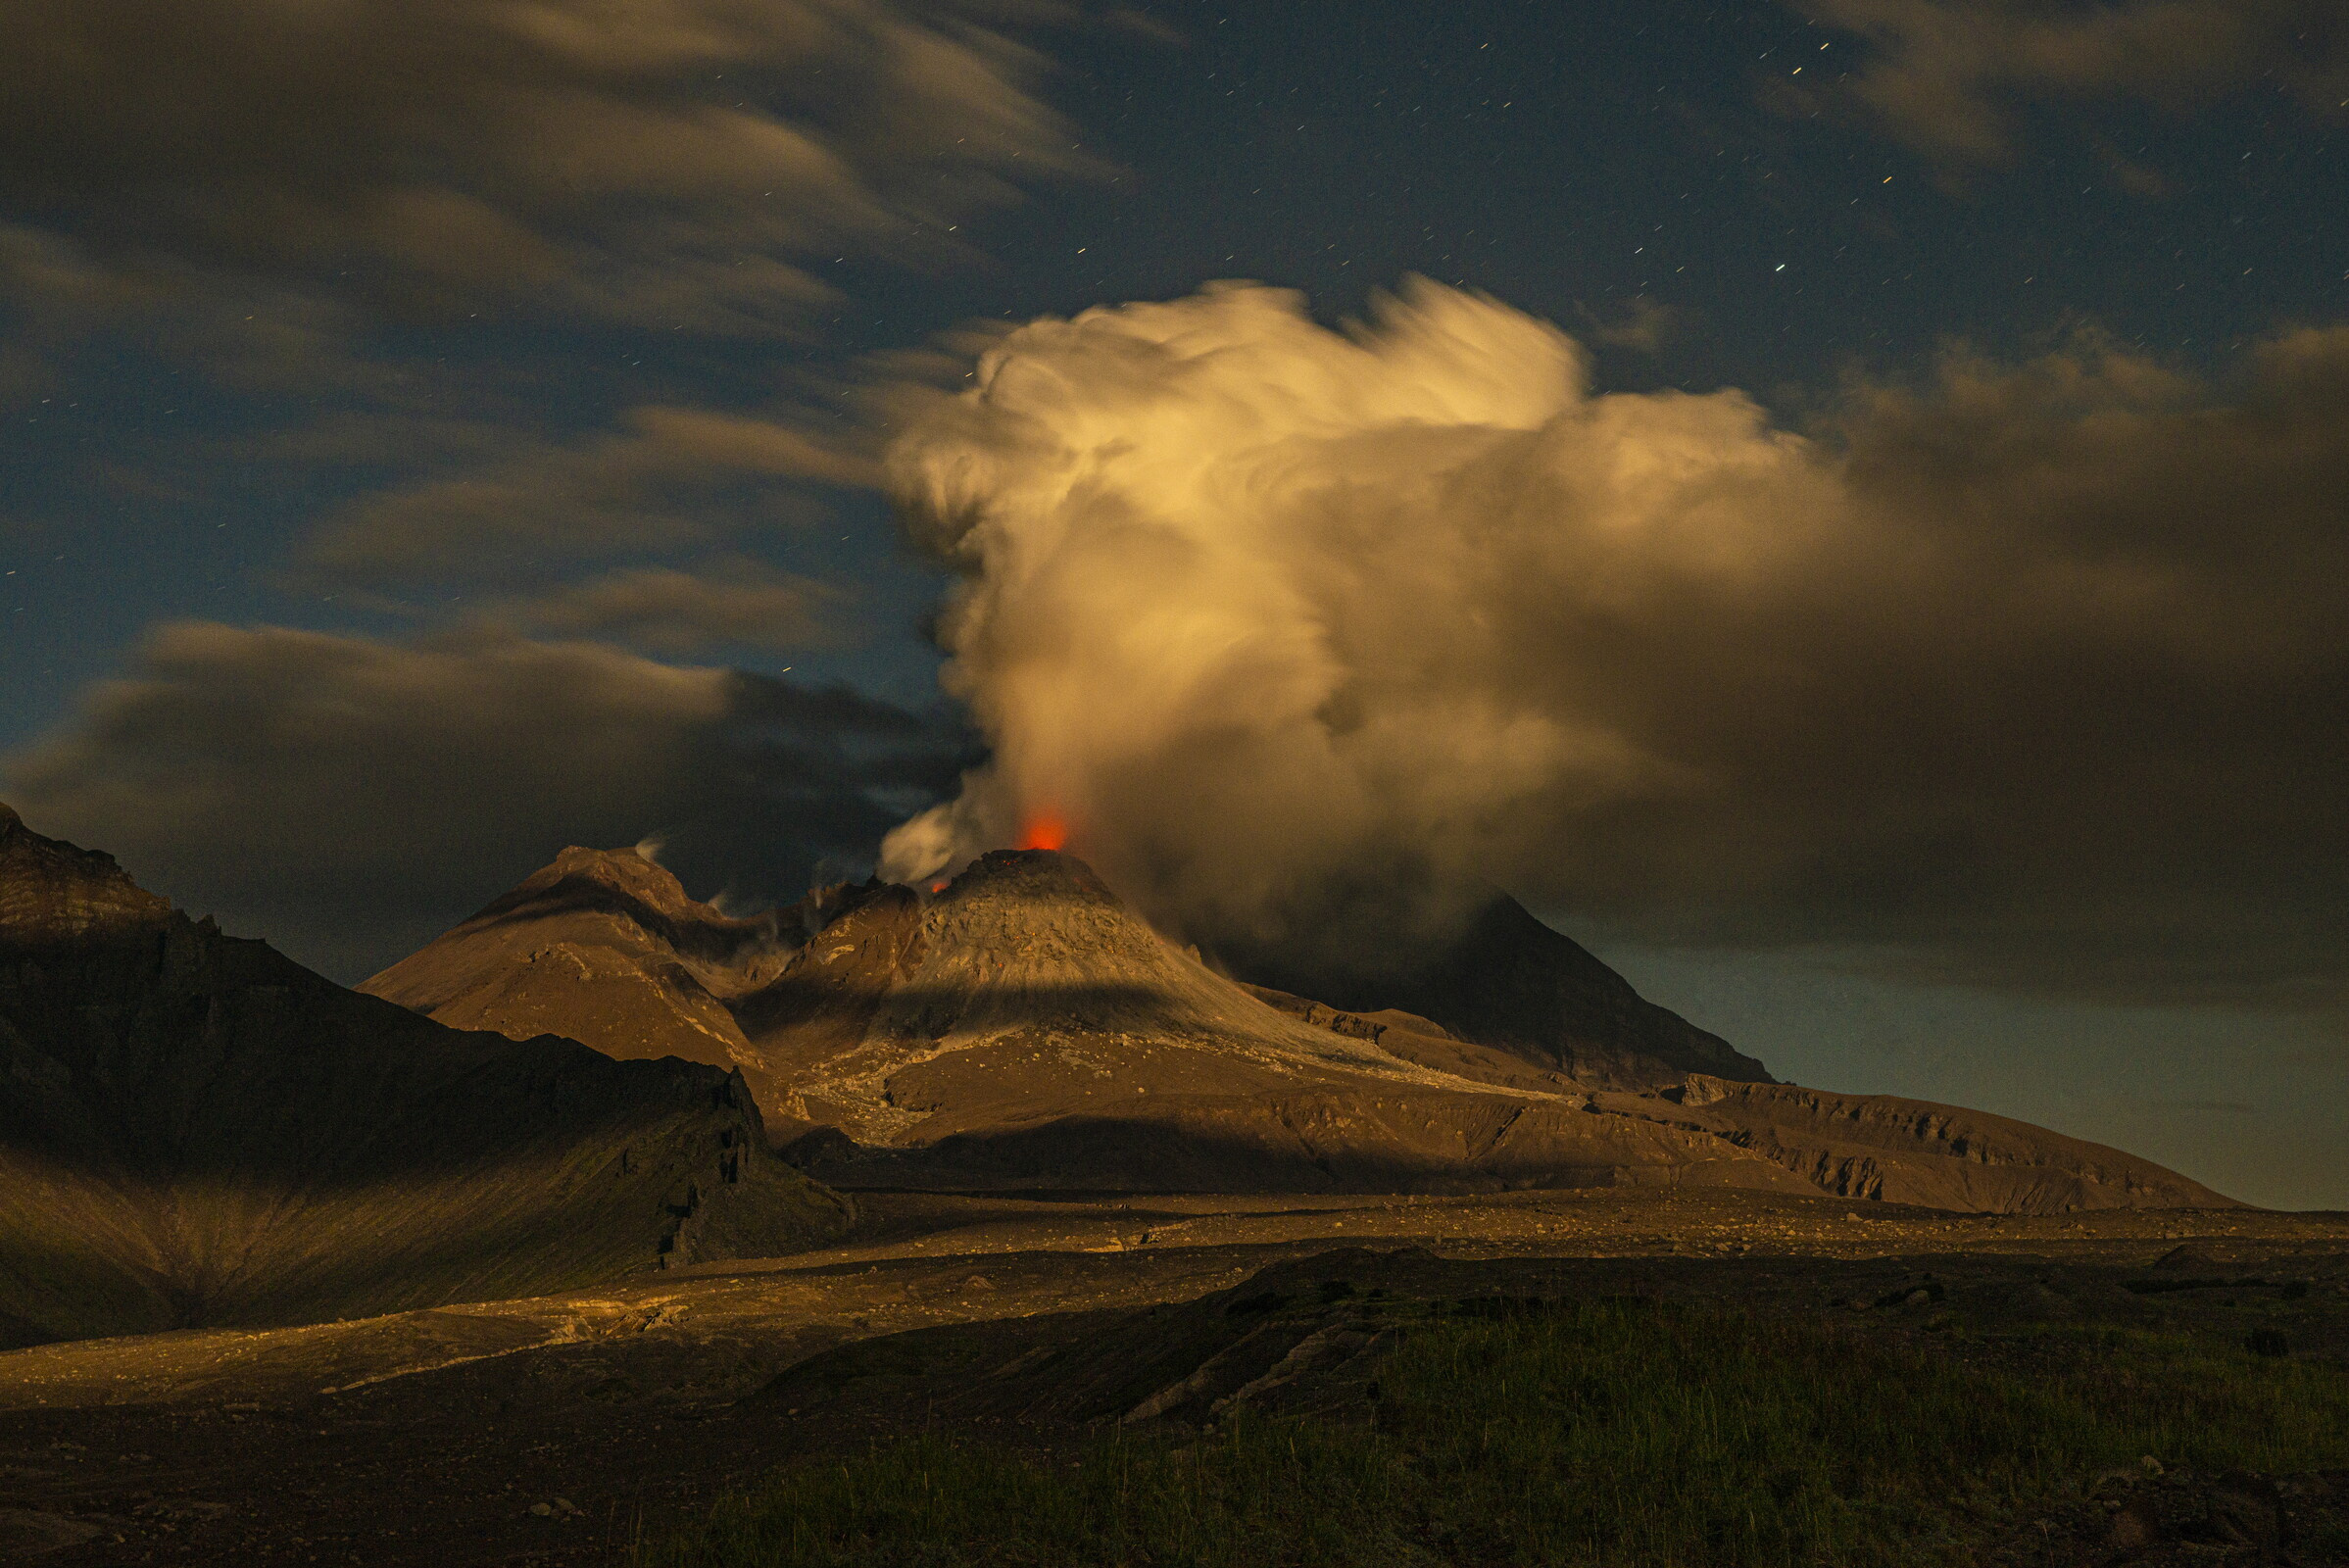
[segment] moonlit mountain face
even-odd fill
[[[573,848],[427,947],[363,983],[359,989],[459,1028],[495,1030],[515,1038],[559,1033],[619,1059],[675,1055],[748,1074],[762,1103],[773,1104],[772,1082],[736,1021],[733,1004],[771,982],[804,944],[806,933],[796,909],[748,920],[733,919],[690,898],[674,876],[633,850],[605,852]]]
[[[519,1033],[566,1032],[622,1054],[674,1054],[740,1067],[792,1156],[843,1185],[1231,1191],[1441,1191],[1535,1186],[1726,1186],[2025,1213],[2106,1206],[2225,1204],[2227,1200],[2150,1163],[2004,1119],[1903,1101],[1777,1087],[1759,1063],[1640,998],[1600,962],[1512,905],[1496,906],[1461,939],[1386,985],[1355,975],[1345,1008],[1230,977],[1145,924],[1081,859],[1045,849],[990,853],[937,887],[846,886],[756,921],[731,920],[685,898],[673,879],[629,852],[571,852],[368,987],[439,1017]]]

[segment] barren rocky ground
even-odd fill
[[[688,1269],[593,1292],[276,1330],[202,1331],[40,1347],[0,1355],[0,1547],[57,1567],[125,1563],[588,1564],[613,1561],[639,1528],[656,1528],[785,1460],[935,1427],[978,1431],[1049,1449],[1143,1405],[1203,1349],[1169,1340],[1247,1315],[1166,1310],[1272,1274],[1228,1299],[1441,1301],[1626,1295],[1818,1315],[1966,1355],[1999,1354],[2007,1332],[2053,1323],[2185,1327],[2258,1342],[2274,1353],[2349,1362],[2349,1215],[2141,1210],[2008,1219],[1755,1193],[1586,1190],[1465,1197],[1182,1197],[860,1195],[857,1227],[838,1246],[789,1258]],[[2155,1544],[2175,1536],[2161,1510],[2212,1515],[2208,1483],[2152,1476],[2087,1520],[2042,1520],[2031,1561],[2166,1561],[2112,1544],[2137,1527]],[[1179,1389],[1150,1418],[1185,1414]]]

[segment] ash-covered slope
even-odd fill
[[[1949,1209],[2012,1213],[2046,1213],[2107,1207],[2231,1207],[2239,1205],[2181,1175],[2121,1151],[1990,1113],[1891,1096],[1836,1095],[1791,1085],[1751,1083],[1693,1075],[1667,1095],[1685,1115],[1803,1176],[1820,1189],[1837,1195]]]
[[[227,938],[137,888],[109,858],[39,836],[0,807],[0,1344],[211,1324],[281,1323],[553,1291],[685,1260],[781,1252],[836,1232],[846,1205],[770,1153],[756,1104],[739,1076],[678,1060],[616,1062],[568,1040],[458,1032],[321,979],[260,943]]]
[[[1285,1018],[1139,921],[1082,861],[1045,850],[985,856],[933,899],[897,887],[870,887],[822,929],[776,981],[743,1005],[743,1025],[796,1097],[789,1109],[860,1136],[895,1143],[922,1128],[930,1138],[1035,1110],[1041,1099],[1117,1097],[1238,1087],[1236,1083],[1362,1075],[1395,1086],[1435,1082],[1435,1076],[1368,1045]]]
[[[1081,862],[1046,851],[987,855],[935,899],[897,887],[869,887],[821,929],[775,983],[737,1009],[749,1038],[796,1096],[782,1110],[899,1152],[845,1164],[846,1140],[809,1140],[819,1165],[848,1181],[1169,1188],[1390,1190],[1638,1183],[1739,1186],[2001,1211],[2040,1212],[2082,1207],[2225,1205],[2228,1200],[2145,1160],[1999,1118],[1882,1097],[1835,1096],[1772,1084],[1756,1064],[1670,1016],[1702,1060],[1728,1058],[1737,1075],[1677,1072],[1663,1089],[1605,1088],[1518,1043],[1460,1040],[1432,1019],[1391,1010],[1365,1016],[1232,983],[1138,921]],[[1557,956],[1528,936],[1501,952],[1528,953],[1554,981]],[[1530,982],[1521,1018],[1561,1015]],[[1658,1076],[1653,1057],[1633,1074],[1622,1053],[1603,1059],[1635,1083]],[[1668,1036],[1654,1018],[1618,1006],[1649,1043]],[[1646,1008],[1623,982],[1584,954],[1618,994]]]
[[[1137,919],[1082,862],[1050,851],[988,854],[935,897],[881,884],[855,891],[775,982],[737,1006],[744,1033],[790,1095],[769,1112],[838,1131],[805,1146],[814,1157],[864,1156],[830,1168],[866,1183],[1235,1190],[1400,1189],[1514,1184],[1707,1183],[1816,1191],[1779,1165],[1703,1134],[1650,1119],[1590,1116],[1571,1082],[1527,1090],[1479,1081],[1278,1011]]]
[[[1993,1117],[1879,1097],[1837,1096],[1775,1085],[1759,1063],[1650,1003],[1588,953],[1510,903],[1405,979],[1339,990],[1357,1009],[1230,980],[1135,918],[1081,860],[1038,850],[987,855],[936,895],[883,883],[830,890],[782,914],[749,947],[687,952],[669,929],[739,943],[740,930],[634,858],[575,853],[369,987],[435,1011],[514,1032],[535,1028],[739,1063],[795,1159],[843,1184],[1156,1190],[1417,1190],[1606,1184],[1733,1185],[2005,1211],[2221,1204],[2227,1200],[2147,1161]],[[624,909],[607,908],[612,864],[640,890]]]
[[[806,939],[797,908],[737,920],[690,897],[672,874],[631,850],[602,851],[574,847],[463,923],[357,988],[455,1028],[493,1030],[518,1040],[551,1033],[578,1040],[616,1059],[675,1056],[744,1072],[761,1102],[772,1103],[774,1086],[735,1021],[730,1004],[771,982]]]
[[[1783,1084],[1688,1073],[1660,1089],[1591,1090],[1582,1097],[1587,1113],[1658,1123],[1716,1139],[1779,1165],[1817,1193],[1966,1211],[2033,1214],[2120,1207],[2240,1207],[2235,1201],[2139,1156],[1991,1113],[1890,1096],[1845,1095]],[[1249,988],[1269,1004],[1319,1028],[1375,1043],[1394,1056],[1495,1086],[1551,1091],[1574,1081],[1509,1051],[1456,1038],[1428,1018],[1394,1009],[1354,1014],[1267,988]]]
[[[1431,1020],[1450,1037],[1506,1052],[1593,1087],[1636,1090],[1673,1085],[1691,1072],[1737,1081],[1775,1083],[1763,1064],[1677,1014],[1640,997],[1628,981],[1580,945],[1539,920],[1505,894],[1485,905],[1458,936],[1406,961],[1369,972],[1329,965],[1300,965],[1293,954],[1226,954],[1234,970],[1252,982],[1358,1015],[1395,1011]]]

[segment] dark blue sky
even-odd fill
[[[918,711],[949,760],[968,756],[921,627],[947,577],[913,556],[856,469],[879,442],[871,397],[943,334],[1250,278],[1298,289],[1333,322],[1412,273],[1489,293],[1584,340],[1603,390],[1744,388],[1797,429],[1831,421],[1854,385],[1925,384],[1953,343],[2013,363],[2103,338],[2226,398],[2260,341],[2349,320],[2349,29],[2331,4],[2187,0],[2176,39],[2147,5],[1524,3],[1098,6],[1057,16],[860,0],[836,38],[806,45],[786,2],[773,26],[700,52],[629,36],[590,63],[454,24],[445,60],[361,6],[347,34],[258,39],[201,7],[163,27],[143,0],[102,0],[73,20],[8,16],[0,124],[0,627],[10,789],[42,797],[173,897],[219,907],[344,973],[389,956],[575,838],[623,832],[643,804],[506,811],[471,837],[398,824],[400,853],[453,862],[410,887],[374,860],[263,867],[209,818],[141,839],[141,790],[222,789],[301,745],[357,745],[318,715],[353,699],[318,697],[296,722],[269,697],[313,678],[250,653],[140,656],[141,638],[179,620],[317,631],[318,660],[494,636],[584,639],[680,666],[724,665]],[[1959,1098],[2197,1154],[2196,1175],[2246,1184],[2259,1163],[2223,1128],[2088,1105],[2071,1068],[2080,1002],[1965,1001],[1792,956],[1711,960],[1631,945],[1657,984],[1737,1014],[1781,1070]],[[2264,1008],[2130,1018],[2180,1083],[2227,1077],[2212,1029],[2339,1067],[2334,1015]],[[737,416],[837,448],[844,469],[764,452],[696,469],[701,438],[643,432],[646,408]],[[866,714],[811,739],[765,724],[767,755],[807,753],[896,808],[922,788],[872,762],[891,720]],[[727,880],[723,855],[769,856],[750,894],[851,859],[867,818],[848,810],[832,838],[772,850],[710,837],[704,883]],[[1866,1042],[1924,1018],[1972,1041],[1976,1076],[1886,1067]],[[2349,1201],[2313,1173],[2349,1148],[2349,1109],[2335,1087],[2273,1197]],[[132,675],[195,693],[171,712],[108,709],[92,684]],[[763,636],[749,616],[811,594],[824,633]],[[822,148],[843,173],[766,139],[779,126]],[[661,610],[611,607],[666,571]],[[563,514],[505,527],[517,493]],[[769,597],[715,605],[710,585],[746,582]],[[404,914],[369,923],[396,881]],[[2167,1101],[2236,1102],[2194,1087]]]
[[[6,619],[12,693],[0,736],[17,744],[65,715],[79,685],[108,672],[149,621],[177,614],[380,629],[342,595],[288,590],[288,555],[340,501],[422,472],[463,470],[467,435],[590,433],[646,401],[759,409],[864,351],[908,347],[970,318],[1019,320],[1106,302],[1176,296],[1212,277],[1250,277],[1303,290],[1327,319],[1359,312],[1367,294],[1413,272],[1487,291],[1586,337],[1616,389],[1741,387],[1797,416],[1848,374],[1915,375],[1945,339],[2022,357],[2087,326],[2179,363],[2223,372],[2246,341],[2289,323],[2337,320],[2349,299],[2349,177],[2341,117],[2315,114],[2271,73],[2183,115],[2121,94],[2087,104],[2016,102],[2020,141],[2011,163],[1953,167],[1915,149],[1846,103],[1801,103],[1789,89],[1842,84],[1876,53],[1864,39],[1782,6],[1516,4],[1223,7],[1159,3],[1147,12],[1167,37],[1102,23],[1030,34],[1053,62],[1039,87],[1111,170],[1028,183],[1018,201],[956,224],[961,255],[892,242],[807,260],[842,296],[802,325],[804,343],[612,329],[496,298],[465,314],[341,314],[330,328],[361,368],[269,366],[265,349],[206,342],[207,328],[146,319],[86,322],[56,349],[56,374],[12,412]],[[840,531],[811,526],[760,546],[779,565],[874,584],[878,622],[862,649],[812,662],[901,693],[924,674],[906,627],[934,578],[897,566],[878,508],[849,500]],[[488,427],[408,435],[366,463],[286,462],[269,439],[391,412]],[[1607,341],[1638,320],[1634,300],[1663,311],[1652,349]],[[78,214],[55,200],[23,215],[73,235]]]

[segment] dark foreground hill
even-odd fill
[[[202,1325],[293,1322],[563,1289],[699,1258],[775,1254],[838,1231],[846,1204],[771,1154],[753,1097],[737,1075],[681,1060],[616,1062],[568,1040],[459,1032],[331,984],[257,942],[227,938],[136,887],[108,857],[43,838],[0,806],[0,1344]]]
[[[1998,1117],[1884,1097],[1840,1096],[1775,1084],[1759,1063],[1638,996],[1618,975],[1513,906],[1361,1012],[1234,981],[1144,925],[1080,860],[1047,851],[993,853],[935,894],[882,884],[836,889],[760,922],[728,921],[631,853],[576,851],[365,988],[439,1018],[516,1034],[554,1029],[635,1054],[666,1050],[741,1070],[794,1156],[827,1179],[863,1187],[1114,1189],[1128,1191],[1444,1191],[1621,1185],[1734,1187],[2003,1212],[2227,1204],[2227,1200],[2145,1160]],[[1449,1016],[1399,1010],[1398,997]]]

